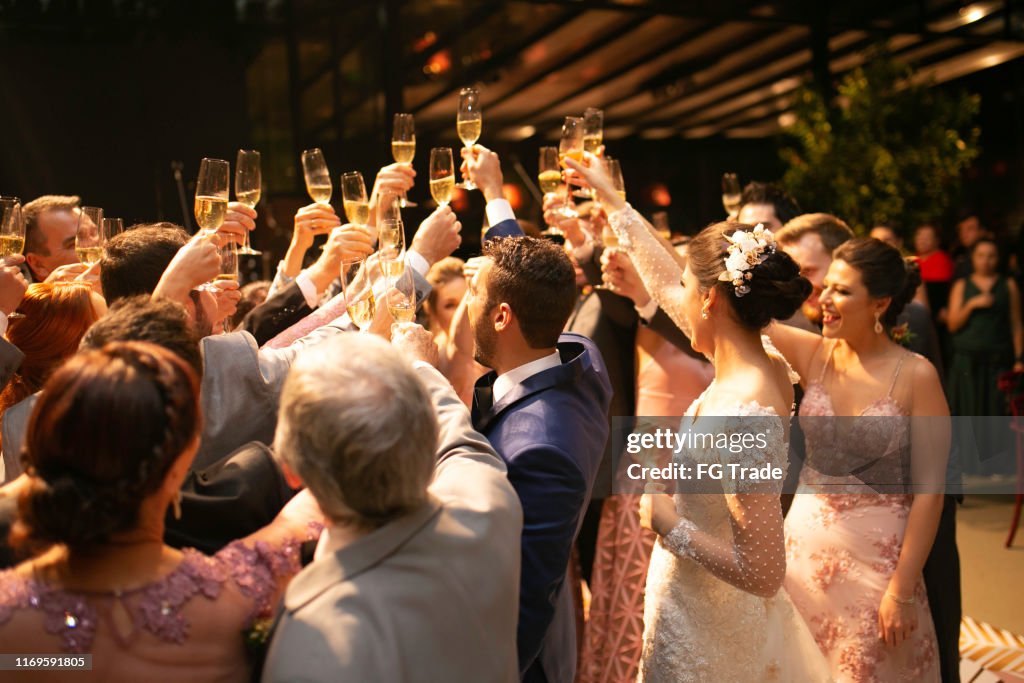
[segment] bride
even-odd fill
[[[689,243],[689,260],[684,270],[642,217],[618,196],[597,158],[588,154],[589,166],[567,161],[578,176],[596,190],[622,247],[628,250],[648,290],[675,322],[690,335],[692,346],[712,360],[716,378],[688,410],[682,427],[698,434],[727,435],[730,443],[746,435],[755,446],[737,454],[724,450],[691,448],[681,452],[682,464],[713,464],[779,468],[783,478],[764,481],[731,479],[727,473],[719,483],[705,482],[701,494],[644,496],[641,514],[660,538],[653,552],[647,579],[644,615],[644,644],[640,667],[640,681],[829,681],[829,670],[808,629],[781,588],[785,577],[785,553],[780,495],[786,466],[789,419],[793,400],[793,379],[787,364],[760,335],[770,320],[790,317],[810,292],[810,283],[799,275],[798,266],[776,246],[770,231],[734,223],[719,223],[708,227]]]

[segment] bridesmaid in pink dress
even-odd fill
[[[939,681],[937,643],[922,576],[923,565],[933,542],[940,514],[949,440],[948,409],[937,374],[930,362],[892,342],[885,332],[914,293],[919,279],[895,249],[875,239],[854,239],[836,249],[821,298],[825,337],[775,324],[769,336],[799,372],[806,392],[799,411],[806,438],[807,460],[801,473],[801,487],[786,518],[787,574],[785,587],[828,659],[834,679],[844,682]],[[836,415],[857,417],[837,421]]]
[[[163,544],[164,521],[197,450],[200,416],[196,374],[172,353],[148,343],[122,343],[78,354],[50,378],[30,420],[26,446],[29,467],[19,482],[19,518],[11,534],[15,543],[40,553],[0,575],[0,642],[5,652],[29,654],[88,653],[93,656],[91,671],[5,671],[4,681],[160,681],[164,682],[247,681],[251,675],[244,635],[258,617],[268,617],[287,581],[299,570],[298,545],[319,531],[320,511],[307,491],[296,495],[270,526],[209,556],[190,548],[180,551]]]
[[[643,644],[644,591],[649,561],[656,537],[653,531],[640,527],[639,496],[622,494],[609,496],[603,505],[592,579],[592,599],[586,627],[577,683],[632,683],[636,681]],[[637,329],[637,373],[636,416],[681,416],[707,387],[715,374],[711,365],[686,354],[646,327]],[[641,287],[638,276],[623,251],[617,261],[630,270],[624,275]],[[622,284],[621,280],[611,279],[609,285]],[[673,427],[679,422],[676,417],[670,422]]]

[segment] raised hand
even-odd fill
[[[461,153],[463,160],[460,172],[479,188],[487,201],[503,197],[503,176],[498,155],[491,150],[479,144],[475,144],[471,148],[463,147]]]
[[[618,193],[601,160],[596,156],[586,151],[584,155],[585,163],[581,163],[567,157],[565,163],[571,171],[567,173],[567,182],[585,187],[589,187],[595,190],[602,205],[614,211],[620,209],[625,205],[625,201]]]
[[[238,202],[229,202],[226,216],[218,232],[222,237],[222,246],[230,240],[243,245],[247,233],[255,229],[255,220],[258,214],[254,209]]]
[[[322,293],[339,274],[342,262],[366,256],[373,252],[373,239],[369,227],[352,224],[345,224],[340,227],[333,229],[320,257],[306,272],[316,287],[318,293]]]
[[[370,225],[376,225],[377,206],[381,196],[388,193],[401,195],[413,187],[416,173],[410,164],[394,163],[381,168],[376,177],[369,201],[370,209]]]
[[[611,291],[631,299],[637,307],[642,308],[648,304],[651,298],[644,285],[629,256],[626,252],[616,249],[605,249],[601,255],[602,279]]]
[[[439,207],[422,222],[412,240],[410,248],[420,254],[431,265],[452,253],[461,243],[461,224],[449,206]]]
[[[28,283],[22,274],[18,266],[25,259],[18,254],[17,258],[13,257],[3,260],[0,269],[0,312],[8,316],[17,309],[28,287]]]
[[[394,323],[391,328],[391,342],[410,362],[421,361],[428,363],[437,368],[439,361],[439,354],[437,346],[431,334],[421,326],[415,323]]]
[[[215,317],[212,321],[215,331],[224,329],[230,319],[237,311],[237,306],[241,298],[238,282],[221,280],[214,283],[211,292],[216,301],[217,307]]]
[[[202,230],[180,249],[165,270],[153,294],[153,298],[164,297],[184,304],[190,291],[199,285],[213,280],[220,271],[219,239],[216,232]]]

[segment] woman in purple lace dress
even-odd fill
[[[310,496],[299,494],[269,526],[209,557],[193,550],[178,551],[162,543],[167,509],[177,507],[178,491],[198,447],[200,422],[197,379],[193,371],[172,353],[147,343],[121,343],[75,356],[49,379],[30,420],[26,445],[28,471],[19,495],[19,518],[11,533],[13,544],[37,554],[14,568],[0,573],[0,642],[5,653],[91,653],[92,672],[42,671],[4,674],[5,680],[185,681],[246,681],[250,675],[243,634],[260,614],[268,616],[284,583],[298,570],[297,546],[315,528],[319,513]]]
[[[854,239],[836,248],[821,297],[823,337],[790,327],[774,326],[769,336],[799,373],[805,394],[799,410],[805,435],[807,458],[800,476],[801,487],[786,518],[786,588],[830,663],[833,678],[841,682],[939,681],[937,642],[921,571],[933,543],[942,508],[949,437],[949,413],[937,372],[926,359],[897,345],[886,332],[921,282],[913,268],[907,267],[897,250],[875,239]]]

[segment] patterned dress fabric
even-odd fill
[[[861,683],[940,680],[937,655],[937,641],[922,578],[914,589],[917,628],[909,639],[892,649],[879,638],[878,609],[898,561],[912,500],[912,495],[876,492],[863,481],[909,481],[909,418],[890,396],[899,372],[898,366],[887,396],[870,404],[857,419],[846,421],[851,433],[835,434],[842,425],[835,418],[832,401],[821,380],[809,384],[800,409],[807,447],[807,461],[801,474],[801,487],[786,518],[787,577],[785,587],[829,661],[833,677],[839,682]],[[841,459],[854,462],[861,475],[837,475],[836,463]],[[853,445],[856,451],[846,454],[841,445]],[[826,487],[836,493],[812,493]]]

